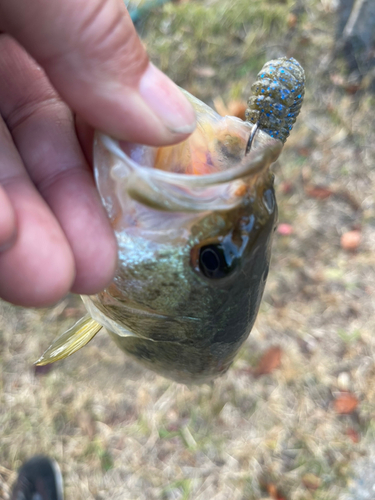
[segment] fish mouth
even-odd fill
[[[222,117],[190,94],[184,92],[195,108],[197,119],[197,129],[188,139],[176,145],[160,148],[118,141],[101,133],[96,134],[96,146],[97,154],[95,160],[96,172],[100,172],[101,163],[108,165],[108,155],[111,156],[110,178],[119,191],[123,191],[134,200],[157,210],[192,212],[211,210],[228,210],[240,205],[253,186],[262,181],[270,166],[278,157],[283,147],[283,143],[258,129],[254,135],[250,152],[247,151],[250,137],[253,131],[253,124],[241,120],[235,117]]]

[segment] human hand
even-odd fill
[[[0,0],[0,298],[24,306],[43,306],[54,303],[70,290],[77,293],[92,294],[104,288],[112,278],[116,264],[117,249],[115,238],[97,193],[90,166],[93,128],[97,128],[117,138],[157,146],[180,142],[196,127],[194,113],[190,105],[174,84],[148,61],[147,55],[136,33],[122,0]]]

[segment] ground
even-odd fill
[[[84,309],[78,297],[70,296],[51,309],[27,310],[0,303],[0,497],[6,500],[17,469],[26,458],[36,453],[46,453],[57,459],[64,475],[66,499],[99,500],[107,498],[137,500],[251,500],[266,499],[303,500],[372,499],[365,492],[361,498],[358,483],[375,475],[375,243],[375,103],[371,73],[353,82],[342,61],[331,57],[335,33],[334,1],[326,0],[290,1],[242,0],[187,0],[158,6],[138,27],[153,61],[183,87],[211,106],[220,98],[229,108],[236,101],[245,101],[258,71],[267,60],[283,55],[294,56],[306,69],[307,91],[302,113],[275,169],[280,226],[275,235],[272,264],[264,297],[255,327],[230,371],[211,385],[186,387],[169,381],[139,367],[118,350],[108,336],[102,333],[80,352],[37,375],[32,364],[55,337],[81,317]]]

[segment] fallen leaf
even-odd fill
[[[354,230],[347,232],[342,235],[340,240],[341,248],[347,251],[353,251],[357,250],[360,244],[361,240],[361,232],[358,230]]]
[[[280,191],[284,194],[289,194],[293,192],[294,190],[294,186],[292,182],[287,181],[283,181],[280,185]]]
[[[330,77],[331,82],[336,86],[342,87],[348,94],[352,95],[356,93],[361,87],[361,81],[358,76],[354,76],[350,77],[347,79],[342,76],[343,75],[337,74],[331,74]]]
[[[349,392],[343,392],[335,399],[334,404],[334,408],[337,414],[349,414],[353,412],[357,407],[359,402],[356,396]]]
[[[282,223],[278,225],[277,230],[278,233],[283,236],[287,236],[291,235],[294,231],[292,226],[290,224],[284,223]]]
[[[259,376],[272,373],[276,369],[280,366],[281,362],[282,350],[279,345],[271,347],[263,354],[253,372],[253,376]]]
[[[239,118],[245,121],[245,114],[247,107],[247,102],[240,100],[232,100],[226,105],[220,95],[213,100],[214,106],[217,112],[222,116],[234,116]]]
[[[348,428],[346,431],[346,435],[350,438],[353,443],[357,443],[360,441],[360,437],[359,433],[352,428]]]
[[[310,43],[311,42],[311,38],[309,34],[306,31],[299,36],[298,43],[301,47],[301,45],[304,46]]]
[[[287,18],[287,24],[289,28],[294,28],[296,26],[298,19],[297,15],[294,13],[289,13],[289,14]]]
[[[356,82],[350,83],[348,82],[345,86],[344,88],[347,93],[351,95],[353,95],[359,91],[361,87],[361,83],[360,82]]]
[[[307,147],[299,147],[298,150],[298,154],[299,152],[300,156],[306,157],[306,158],[310,156],[311,152],[311,149]]]
[[[234,116],[239,118],[243,120],[245,120],[245,113],[247,108],[247,104],[245,101],[237,100],[233,100],[228,103],[228,106],[229,116]]]
[[[315,490],[318,489],[321,484],[321,479],[317,476],[312,473],[306,473],[302,478],[302,482],[305,487],[311,490]]]
[[[269,484],[267,484],[266,487],[267,492],[273,500],[286,500],[286,499],[278,490],[275,484],[271,483]]]
[[[308,185],[306,186],[305,187],[305,193],[309,196],[317,199],[322,200],[326,199],[331,196],[334,192],[333,190],[329,188],[324,186],[312,185]]]

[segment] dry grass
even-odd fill
[[[24,310],[0,303],[0,479],[0,498],[7,498],[6,486],[12,483],[15,471],[28,456],[42,452],[54,456],[63,468],[67,500],[73,499],[252,500],[275,498],[290,500],[333,500],[344,498],[353,474],[373,474],[375,426],[375,202],[374,96],[362,88],[354,95],[331,83],[329,72],[324,72],[324,60],[332,45],[333,15],[323,9],[330,3],[310,0],[294,28],[287,28],[293,2],[273,2],[266,17],[263,1],[237,2],[210,0],[171,4],[158,11],[141,28],[152,58],[181,84],[208,102],[220,95],[226,100],[245,97],[258,69],[268,59],[281,51],[298,58],[307,70],[307,96],[302,115],[275,169],[281,222],[293,225],[292,236],[276,235],[271,270],[263,303],[255,328],[230,372],[210,385],[184,387],[141,369],[118,350],[106,335],[101,334],[81,352],[55,365],[47,375],[35,377],[32,364],[53,338],[77,319],[83,311],[79,299],[72,296],[50,310]],[[254,378],[249,370],[273,344],[282,347],[281,366],[270,374]],[[358,397],[359,406],[348,415],[336,414],[334,401],[343,390]],[[357,252],[347,253],[339,247],[342,233],[360,227],[362,240]],[[322,200],[306,195],[316,184],[328,186],[333,194]],[[339,61],[330,73],[340,72]]]

